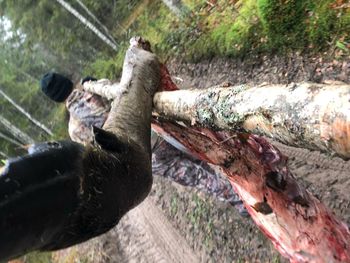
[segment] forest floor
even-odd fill
[[[152,192],[145,202],[125,216],[117,227],[106,234],[82,245],[55,253],[54,257],[56,262],[75,262],[77,257],[82,262],[287,262],[278,253],[249,218],[243,217],[231,206],[195,189],[181,186],[164,178],[155,177]],[[181,88],[203,88],[226,82],[233,84],[252,83],[285,83],[306,81],[319,82],[332,82],[339,81],[350,83],[350,60],[337,61],[332,59],[328,60],[320,57],[304,57],[298,54],[294,54],[287,57],[255,57],[243,60],[231,59],[214,59],[197,63],[184,63],[178,60],[168,61],[169,70],[174,79]],[[279,143],[273,142],[289,159],[289,167],[300,183],[320,199],[350,226],[350,163],[337,158],[320,153],[286,146]]]

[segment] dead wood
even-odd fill
[[[217,131],[210,129],[186,125],[183,121],[194,124],[198,120],[197,115],[188,114],[193,118],[182,118],[190,112],[196,112],[189,106],[194,104],[182,104],[178,101],[188,101],[196,102],[195,95],[190,96],[191,92],[200,94],[200,91],[174,91],[176,87],[169,79],[169,75],[166,69],[162,69],[162,81],[162,89],[173,91],[156,93],[154,100],[156,109],[168,109],[168,111],[161,111],[167,118],[155,114],[152,124],[152,128],[165,138],[170,138],[178,148],[184,149],[198,158],[218,166],[228,178],[236,191],[240,196],[252,218],[264,234],[271,240],[278,251],[292,262],[350,262],[350,232],[348,226],[340,220],[314,196],[302,187],[288,169],[287,157],[282,155],[279,150],[262,137],[244,132]],[[215,90],[213,95],[202,95],[206,98],[209,98],[216,102],[220,100],[221,96],[215,97]],[[212,111],[216,104],[212,102],[211,107],[204,107],[203,111]],[[349,87],[342,87],[344,93]],[[257,101],[264,101],[261,96]],[[170,98],[174,93],[174,99]],[[196,108],[200,112],[202,108]],[[248,100],[246,104],[250,105]]]
[[[154,109],[156,113],[169,119],[174,119],[218,130],[244,130],[251,133],[267,136],[288,145],[326,152],[330,154],[334,154],[346,159],[350,159],[350,85],[326,85],[306,83],[286,85],[270,85],[253,87],[244,85],[231,87],[215,87],[204,90],[181,90],[174,92],[158,92],[154,98]]]

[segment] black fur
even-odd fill
[[[150,190],[152,182],[152,174],[143,169],[149,165],[148,155],[143,153],[137,146],[128,145],[128,147],[123,146],[124,152],[120,154],[104,150],[102,144],[99,148],[90,146],[86,148],[76,143],[69,141],[41,144],[33,148],[32,154],[9,161],[0,177],[0,261],[14,258],[34,250],[52,250],[64,248],[87,240],[105,232],[117,224],[124,214],[143,200]],[[99,135],[107,138],[99,138],[104,142],[108,141],[111,135],[107,132]]]

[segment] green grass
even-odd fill
[[[210,209],[207,203],[197,195],[193,193],[192,198],[192,202],[194,203],[194,207],[192,211],[186,215],[189,221],[197,231],[200,231],[205,234],[205,236],[204,241],[207,248],[211,246],[212,239],[213,237],[214,225],[212,220],[213,219],[207,216],[210,215]]]
[[[178,210],[178,208],[179,196],[176,194],[174,194],[174,197],[173,195],[170,201],[170,214],[173,216],[175,216]]]
[[[49,263],[53,262],[52,259],[52,254],[49,252],[34,252],[28,254],[23,257],[23,261],[26,263]]]
[[[155,52],[164,60],[170,57],[179,57],[186,60],[195,61],[215,56],[228,57],[238,57],[253,53],[261,53],[288,52],[296,50],[304,52],[320,52],[334,48],[348,50],[350,41],[349,37],[350,27],[350,9],[337,8],[332,0],[248,0],[233,1],[217,0],[215,5],[211,6],[207,1],[199,0],[184,0],[184,4],[190,13],[187,17],[180,19],[170,12],[168,8],[160,1],[151,1],[143,7],[143,11],[135,20],[130,28],[131,32],[127,37],[131,35],[141,35],[148,39],[152,42]],[[99,61],[94,65],[99,75],[110,76],[113,70],[120,71],[122,59],[127,44],[127,40],[117,56],[105,64]]]

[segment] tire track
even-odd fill
[[[119,255],[118,259],[112,257],[107,262],[139,262],[150,263],[156,262],[165,263],[172,262],[176,263],[199,262],[199,258],[196,254],[190,247],[186,241],[172,225],[159,209],[147,198],[143,203],[128,213],[120,222],[117,227],[113,230],[115,238],[107,240],[117,243],[117,251],[113,251],[114,256],[117,252]]]

